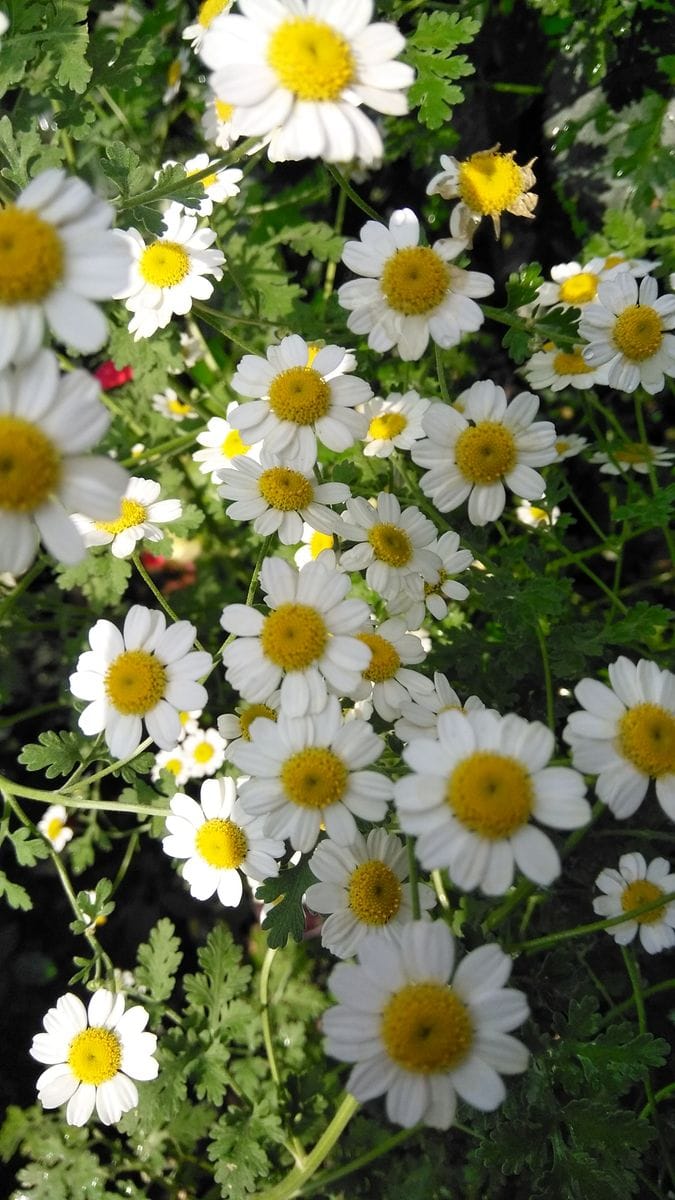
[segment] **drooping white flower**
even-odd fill
[[[551,344],[535,354],[519,369],[535,392],[547,389],[556,392],[569,387],[585,390],[607,382],[606,373],[601,367],[593,367],[584,359],[581,345],[571,350],[559,350],[555,345]]]
[[[232,198],[239,193],[239,185],[244,173],[238,168],[218,167],[200,180],[204,193],[196,207],[176,202],[186,215],[196,214],[201,217],[210,216],[213,212],[214,205]],[[184,167],[188,178],[208,168],[210,161],[209,155],[203,152],[186,160]],[[168,160],[162,163],[162,169],[178,165],[176,160]],[[156,180],[161,172],[155,172]]]
[[[485,704],[477,695],[470,695],[463,705],[457,693],[451,686],[446,676],[437,671],[434,675],[434,684],[431,692],[415,701],[406,701],[401,707],[403,715],[396,721],[395,728],[396,736],[406,743],[417,738],[438,737],[438,719],[441,712],[456,710],[467,712],[485,710]],[[490,709],[496,715],[500,715],[494,710]]]
[[[471,240],[482,218],[487,216],[491,219],[496,237],[500,237],[500,219],[504,212],[531,219],[539,197],[530,190],[536,181],[532,167],[535,159],[520,167],[514,160],[516,151],[502,153],[498,144],[488,150],[478,151],[463,161],[443,154],[440,159],[443,170],[432,178],[426,190],[428,195],[439,194],[445,199],[459,198],[460,202],[452,211],[450,225],[451,236]]]
[[[557,522],[561,514],[560,508],[555,506],[550,510],[525,502],[515,507],[515,512],[519,521],[526,526],[540,530],[550,530]]]
[[[608,385],[623,392],[634,392],[640,385],[651,395],[663,390],[666,376],[675,376],[675,335],[670,331],[675,329],[675,296],[669,294],[659,297],[657,283],[651,276],[646,276],[639,284],[630,272],[622,271],[614,278],[598,286],[597,301],[586,308],[579,323],[579,334],[589,342],[582,353],[589,365],[604,367]]]
[[[239,136],[234,127],[233,119],[235,111],[234,106],[225,101],[213,91],[207,103],[201,121],[202,130],[206,141],[215,143],[221,150],[228,150]]]
[[[675,453],[664,448],[637,442],[623,442],[618,444],[611,442],[608,451],[596,451],[588,460],[591,464],[600,465],[600,473],[618,476],[631,471],[644,475],[648,474],[651,467],[664,467],[670,465],[675,458]]]
[[[61,852],[73,836],[73,830],[68,825],[68,811],[63,805],[50,805],[38,823],[37,828],[50,843],[56,852]]]
[[[427,610],[438,621],[444,620],[448,612],[448,601],[461,602],[469,596],[469,588],[454,577],[469,568],[474,558],[469,550],[460,547],[459,536],[456,532],[449,530],[428,547],[439,559],[441,564],[436,582],[424,581],[423,594],[419,596],[419,586],[409,587],[409,581],[405,581],[396,600],[388,604],[391,614],[404,614],[408,628],[413,629],[421,625],[425,619]]]
[[[374,505],[361,497],[352,498],[347,502],[340,534],[343,539],[357,543],[353,548],[343,551],[340,559],[341,567],[346,571],[365,570],[368,586],[388,601],[395,601],[403,587],[411,599],[422,597],[424,583],[438,583],[441,559],[430,547],[436,542],[437,527],[414,506],[402,510],[398,500],[392,493],[380,492]]]
[[[49,1109],[58,1107],[67,1101],[66,1122],[79,1127],[86,1123],[95,1108],[99,1118],[105,1125],[116,1124],[123,1114],[138,1105],[138,1092],[133,1080],[152,1080],[158,1075],[158,1064],[154,1057],[157,1039],[155,1035],[144,1031],[149,1015],[140,1005],[125,1010],[125,996],[100,988],[92,995],[87,1008],[72,992],[62,996],[44,1018],[44,1031],[33,1038],[30,1053],[38,1062],[49,1065],[37,1080],[38,1098],[43,1107]]]
[[[118,558],[128,558],[134,551],[138,541],[158,542],[165,534],[156,522],[167,524],[179,519],[182,514],[182,502],[177,499],[158,500],[161,488],[159,483],[138,477],[131,477],[129,481],[116,519],[112,521],[95,521],[81,514],[73,514],[73,521],[82,535],[86,546],[111,545],[111,553]]]
[[[632,852],[621,856],[618,871],[612,868],[605,868],[596,879],[595,884],[604,894],[593,899],[593,909],[600,917],[607,918],[619,916],[675,892],[675,874],[671,873],[670,863],[664,858],[655,858],[648,865],[642,853]],[[675,899],[662,906],[613,926],[606,930],[620,946],[633,941],[638,932],[641,944],[648,953],[653,954],[675,946]]]
[[[395,449],[409,451],[414,444],[425,436],[422,419],[430,404],[430,400],[422,398],[417,391],[412,389],[404,393],[390,393],[385,400],[377,397],[367,402],[363,410],[369,422],[365,439],[364,454],[368,457],[388,458]]]
[[[234,713],[221,715],[217,721],[218,732],[226,742],[225,756],[229,761],[233,749],[241,742],[250,742],[250,725],[258,717],[263,717],[273,721],[277,720],[280,703],[280,691],[276,690],[264,703],[249,704],[244,702],[238,705]]]
[[[555,444],[556,456],[556,462],[560,462],[570,457],[578,455],[588,444],[588,439],[576,434],[559,434],[556,439]]]
[[[226,511],[231,520],[252,520],[254,530],[263,537],[276,533],[283,544],[292,545],[300,542],[304,523],[325,534],[334,534],[341,526],[340,517],[327,506],[347,501],[351,494],[347,484],[319,481],[313,472],[314,452],[306,451],[295,458],[269,453],[263,447],[259,462],[248,456],[235,457],[228,468],[217,472],[218,495],[233,501]]]
[[[359,639],[371,650],[370,662],[363,672],[363,681],[355,695],[360,700],[371,700],[375,710],[385,721],[392,722],[400,715],[403,705],[412,701],[419,701],[433,692],[433,685],[426,675],[408,668],[424,661],[427,652],[420,637],[406,631],[406,622],[399,618],[391,618],[379,624],[376,628],[370,623],[358,634]]]

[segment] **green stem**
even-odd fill
[[[84,778],[78,782],[78,786],[89,785],[98,780],[118,771],[124,766],[131,762],[146,750],[152,743],[152,738],[148,737],[136,747],[134,751],[122,759],[114,762],[106,767],[91,775]]]
[[[169,618],[174,622],[181,620],[152,579],[141,560],[139,553],[134,553],[132,557],[132,561],[138,572],[155,598]],[[205,649],[201,642],[195,636],[194,643],[195,647],[205,653]]]
[[[308,1188],[303,1189],[303,1196],[310,1196],[332,1184],[337,1180],[349,1175],[388,1153],[394,1148],[420,1132],[423,1126],[418,1125],[411,1128],[403,1129],[391,1135],[372,1149],[358,1156],[345,1165],[334,1170],[321,1173],[311,1184]]]
[[[650,1102],[643,1108],[638,1117],[643,1118],[647,1116],[651,1108],[662,1100],[670,1097],[675,1094],[675,1081],[673,1083],[666,1085],[653,1095]]]
[[[376,211],[361,198],[342,173],[333,163],[326,163],[325,165],[328,172],[345,193],[348,198],[370,218],[381,224],[382,220],[381,214]]]
[[[436,371],[442,398],[445,403],[450,404],[451,400],[448,388],[442,356],[442,349],[435,343],[434,348]]]
[[[154,463],[167,454],[186,449],[193,445],[196,440],[197,432],[192,432],[169,439],[143,454],[136,456],[131,456],[120,461],[122,466],[137,468]]]
[[[6,616],[14,605],[17,599],[24,593],[47,566],[47,562],[46,558],[38,558],[33,564],[31,568],[24,574],[0,606],[0,622]]]
[[[95,810],[132,813],[145,816],[160,817],[164,816],[170,811],[168,807],[153,807],[117,801],[88,800],[78,796],[70,796],[58,790],[53,792],[29,787],[0,776],[0,790],[12,795],[34,800],[49,805],[58,803],[69,809]],[[119,764],[114,764],[112,769],[116,769]]]
[[[628,974],[635,1003],[636,1013],[640,1034],[647,1035],[648,1031],[642,986],[639,969],[631,947],[621,946],[621,954]],[[649,1069],[645,1068],[643,1075],[643,1081],[647,1102],[640,1115],[645,1120],[651,1113],[660,1145],[663,1160],[673,1183],[675,1178],[667,1144],[662,1132],[656,1110],[656,1103]]]
[[[616,1018],[621,1016],[635,1005],[635,998],[633,995],[618,1005],[612,1007],[604,1016],[601,1023],[601,1028]],[[642,994],[643,1000],[664,992],[675,989],[675,978],[658,983],[643,990]]]
[[[276,1058],[271,1031],[269,1003],[269,982],[272,964],[277,952],[276,948],[268,947],[264,957],[261,969],[259,984],[259,993],[261,1012],[261,1020],[264,1044],[271,1075],[277,1090],[281,1089],[281,1079]],[[298,1169],[302,1169],[305,1165],[306,1157],[304,1149],[296,1137],[291,1136],[287,1149],[293,1158]]]
[[[431,870],[431,880],[439,902],[444,911],[448,913],[452,913],[451,903],[446,891],[440,869]]]
[[[540,651],[544,680],[546,697],[547,723],[551,731],[555,733],[555,717],[554,696],[552,678],[546,640],[541,626],[541,622],[537,621],[534,627]]]
[[[574,938],[588,936],[596,932],[605,930],[653,911],[675,900],[675,891],[641,906],[614,917],[583,925],[520,943],[511,944],[508,948],[510,954],[535,952]]]
[[[341,1104],[331,1122],[308,1155],[302,1168],[296,1167],[276,1186],[257,1194],[256,1200],[291,1200],[302,1193],[303,1186],[316,1172],[330,1152],[351,1119],[359,1108],[359,1102],[351,1095],[345,1094]]]
[[[332,260],[327,263],[324,280],[322,295],[325,306],[329,300],[333,290],[337,266],[337,262]],[[340,187],[338,191],[334,227],[336,234],[341,234],[343,229],[347,198],[346,192]]]
[[[254,138],[248,138],[232,151],[213,160],[208,166],[181,180],[170,185],[158,185],[144,192],[140,192],[132,196],[122,197],[117,201],[117,208],[119,214],[165,199],[180,199],[183,194],[192,190],[195,184],[224,167],[231,166],[245,156],[248,150],[254,146],[258,139]]]
[[[411,896],[412,916],[413,920],[419,920],[421,915],[421,910],[419,894],[419,883],[417,861],[415,855],[415,844],[414,839],[410,836],[406,836],[406,843],[408,859],[409,877],[409,881],[411,889]]]

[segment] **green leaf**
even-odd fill
[[[82,759],[82,744],[77,735],[68,731],[46,731],[38,735],[38,743],[26,744],[17,760],[30,771],[44,771],[48,779],[69,775]]]
[[[33,867],[37,861],[49,857],[49,846],[40,838],[33,838],[27,828],[23,826],[7,834],[13,847],[17,862],[21,866]]]
[[[0,898],[5,897],[9,906],[13,909],[27,911],[31,910],[33,906],[32,900],[24,887],[9,880],[4,871],[0,871]]]
[[[256,891],[256,898],[272,905],[263,921],[262,928],[267,932],[269,947],[280,948],[286,945],[289,937],[298,943],[302,938],[305,925],[305,917],[302,902],[302,897],[307,888],[314,880],[305,858],[299,864],[281,871],[279,876],[267,879]]]
[[[339,262],[345,242],[344,236],[334,232],[332,226],[324,222],[311,222],[307,221],[285,228],[275,235],[272,240],[277,243],[284,243],[289,245],[300,255],[311,255],[320,262],[328,261]]]
[[[115,558],[111,553],[109,547],[103,547],[99,550],[91,549],[78,564],[66,567],[58,563],[55,570],[56,580],[60,588],[66,592],[77,588],[90,601],[94,612],[100,613],[117,604],[124,594],[131,574],[131,565],[128,560]]]
[[[0,174],[21,189],[26,187],[31,177],[50,167],[61,165],[64,155],[61,146],[44,145],[37,130],[32,129],[28,131],[15,133],[9,117],[5,114],[0,120],[0,153],[7,162],[7,166],[2,168]]]
[[[138,964],[136,970],[136,978],[140,987],[146,988],[153,1001],[158,1003],[168,1000],[174,990],[176,973],[182,961],[183,956],[180,947],[180,940],[175,935],[175,927],[168,918],[161,918],[152,930],[147,943],[142,944],[138,950]]]
[[[115,902],[111,899],[113,882],[105,877],[98,880],[94,891],[87,890],[80,891],[77,895],[77,905],[84,919],[75,919],[70,925],[70,929],[76,934],[81,934],[95,927],[97,923],[102,923],[115,910]]]
[[[218,1028],[226,1019],[229,1004],[235,998],[246,992],[251,976],[251,967],[241,965],[241,949],[235,944],[231,933],[225,925],[220,924],[211,931],[204,946],[198,950],[198,959],[201,970],[198,974],[186,975],[183,982],[187,1002],[203,1013],[211,1029]]]
[[[208,1157],[214,1164],[214,1178],[221,1188],[221,1195],[229,1200],[242,1200],[256,1189],[257,1181],[269,1176],[271,1163],[266,1148],[283,1142],[283,1134],[278,1117],[264,1103],[256,1105],[254,1109],[230,1107],[212,1128],[212,1139],[208,1148]]]
[[[416,78],[408,93],[411,105],[419,108],[420,119],[429,129],[436,130],[451,118],[452,107],[462,102],[463,92],[453,81],[472,74],[475,69],[466,56],[453,54],[458,45],[471,42],[480,28],[480,22],[470,17],[461,18],[455,13],[435,12],[421,15],[416,31],[408,40],[406,58],[416,70]]]

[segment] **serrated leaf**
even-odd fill
[[[82,759],[82,747],[78,736],[68,731],[46,731],[38,735],[38,743],[29,743],[23,749],[17,760],[30,771],[44,771],[48,779],[70,774]]]
[[[330,224],[320,222],[302,222],[294,226],[286,228],[276,234],[273,240],[290,245],[298,254],[309,255],[322,262],[328,261],[339,262],[345,242],[344,235],[335,232]]]
[[[230,1107],[213,1127],[211,1141],[208,1148],[208,1157],[214,1165],[214,1178],[221,1188],[221,1195],[229,1200],[242,1200],[256,1189],[257,1181],[269,1175],[270,1161],[265,1147],[271,1144],[283,1142],[284,1138],[279,1119],[265,1104],[258,1104],[252,1112],[246,1108]]]
[[[21,866],[33,867],[37,861],[49,857],[49,849],[46,843],[40,838],[33,838],[27,828],[23,826],[7,834],[11,841],[17,862]]]
[[[136,970],[136,978],[139,985],[146,988],[153,1001],[160,1002],[168,1000],[174,989],[175,977],[183,957],[180,947],[180,941],[175,934],[175,927],[168,918],[161,918],[152,930],[147,943],[142,944],[138,950],[138,964]]]
[[[298,943],[302,938],[305,926],[305,917],[302,898],[307,888],[314,880],[305,858],[299,864],[281,871],[279,875],[266,880],[256,891],[256,898],[272,906],[268,911],[262,925],[267,935],[269,947],[280,948],[286,945],[289,937]]]
[[[232,935],[225,925],[218,925],[210,932],[205,945],[198,950],[198,959],[201,970],[196,974],[186,975],[183,981],[184,990],[187,1001],[204,1014],[211,1029],[219,1027],[226,1018],[228,1006],[232,1000],[245,992],[250,980],[251,968],[241,964],[241,950],[234,942]]]
[[[33,908],[33,904],[29,894],[23,886],[10,881],[6,874],[0,870],[0,898],[5,897],[10,907],[16,910],[28,911]]]
[[[480,28],[480,23],[470,17],[461,18],[455,13],[435,12],[421,15],[415,32],[408,40],[406,57],[416,71],[416,79],[409,89],[408,95],[411,105],[418,107],[420,119],[430,129],[437,129],[451,118],[452,107],[462,102],[463,92],[452,81],[472,74],[475,69],[464,54],[454,56],[453,52],[459,44],[471,42]]]
[[[131,563],[127,560],[115,558],[110,552],[109,547],[102,547],[100,551],[90,550],[80,562],[73,566],[57,565],[55,571],[58,586],[65,591],[79,589],[91,603],[95,612],[101,612],[117,604],[124,594],[131,574]]]

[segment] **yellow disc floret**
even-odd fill
[[[249,705],[239,716],[242,737],[246,742],[251,742],[250,727],[253,721],[258,718],[264,718],[277,722],[277,712],[268,705],[261,703]]]
[[[322,657],[328,638],[328,631],[321,615],[315,608],[302,604],[287,603],[280,606],[265,619],[261,635],[261,644],[264,655],[276,665],[287,671],[304,670]]]
[[[642,305],[632,305],[624,309],[617,319],[612,329],[611,338],[617,349],[631,362],[642,362],[656,354],[660,348],[663,340],[663,332],[661,318],[658,312],[650,306]]]
[[[639,879],[634,881],[625,888],[621,896],[621,906],[623,911],[627,912],[657,900],[665,894],[662,888],[647,879]],[[639,924],[651,924],[663,919],[665,912],[665,905],[633,918]]]
[[[553,368],[556,374],[560,376],[567,375],[579,375],[592,372],[593,368],[586,363],[580,351],[568,352],[559,351],[554,357],[553,362]]]
[[[214,106],[218,119],[223,123],[229,122],[232,118],[234,111],[234,106],[231,104],[218,98],[215,99]]]
[[[426,247],[409,247],[397,251],[385,264],[381,280],[381,289],[390,307],[404,315],[423,315],[431,312],[439,306],[447,294],[450,281],[450,273],[447,265],[433,249]]]
[[[215,753],[214,747],[209,741],[205,740],[198,743],[193,750],[193,758],[197,763],[202,765],[208,763]]]
[[[57,488],[61,477],[61,457],[56,447],[39,427],[19,417],[0,415],[0,510],[21,513],[31,512],[40,507]]]
[[[388,440],[392,439],[401,433],[406,427],[408,423],[406,417],[402,413],[396,412],[384,412],[371,420],[368,430],[368,437],[374,440]]]
[[[282,22],[274,32],[267,46],[267,63],[276,74],[282,87],[291,92],[301,101],[336,101],[355,77],[355,61],[349,44],[344,37],[328,24],[310,17],[294,17]]]
[[[458,188],[460,197],[469,209],[482,215],[490,215],[504,212],[517,200],[524,190],[523,170],[513,161],[514,152],[503,154],[491,150],[476,153],[459,165]]]
[[[414,1073],[431,1074],[454,1070],[467,1056],[473,1043],[473,1027],[468,1010],[451,987],[435,982],[409,983],[393,994],[382,1012],[381,1036],[388,1055],[399,1066]]]
[[[483,421],[461,432],[455,444],[455,459],[458,468],[467,481],[479,485],[488,485],[494,483],[512,470],[517,462],[517,450],[514,436],[508,428],[499,422]]]
[[[246,857],[248,850],[248,839],[242,828],[229,819],[216,818],[205,821],[199,828],[194,842],[198,853],[209,865],[218,869],[229,870],[239,868]]]
[[[462,760],[454,769],[448,781],[446,792],[446,801],[456,817],[467,828],[487,840],[498,840],[509,837],[525,824],[531,815],[534,797],[531,779],[524,767],[515,758],[495,752],[477,751]]]
[[[314,531],[311,536],[309,544],[310,552],[312,559],[316,559],[325,549],[332,549],[334,543],[334,539],[333,535],[323,533],[318,531]]]
[[[190,270],[190,258],[184,247],[178,243],[166,240],[160,240],[153,243],[142,252],[138,264],[140,273],[145,282],[158,288],[168,288],[178,285],[186,278]]]
[[[258,484],[262,496],[269,506],[283,512],[299,511],[311,503],[314,493],[313,483],[300,472],[289,468],[277,466],[263,471],[259,479]]]
[[[143,650],[123,651],[110,665],[106,673],[104,683],[106,695],[113,706],[122,714],[142,716],[153,709],[163,697],[167,686],[167,676],[164,666],[153,654]]]
[[[636,443],[626,443],[619,448],[613,449],[612,455],[615,460],[629,464],[634,464],[649,463],[653,458],[652,448],[646,444]]]
[[[204,28],[208,28],[216,17],[229,5],[230,0],[204,0],[199,9],[197,20],[199,24]]]
[[[310,747],[293,755],[284,762],[281,772],[281,784],[288,800],[301,807],[316,810],[322,809],[340,801],[346,789],[348,778],[347,768],[340,758],[330,749],[317,747]]]
[[[99,1086],[115,1077],[120,1068],[122,1060],[122,1049],[120,1039],[114,1031],[98,1026],[93,1026],[76,1034],[69,1044],[67,1062],[74,1076],[83,1084]]]
[[[120,507],[120,515],[117,520],[109,522],[95,522],[96,528],[112,535],[118,534],[126,530],[143,524],[147,518],[147,507],[135,500],[123,498]]]
[[[9,305],[39,303],[51,293],[62,278],[64,266],[64,251],[61,239],[52,225],[42,220],[35,212],[10,205],[0,211],[0,305]]]
[[[49,822],[46,829],[46,835],[50,840],[54,841],[62,831],[66,823],[64,819],[60,817],[52,817]]]
[[[270,407],[279,420],[289,421],[302,426],[313,424],[327,413],[331,403],[330,387],[319,373],[311,367],[292,367],[282,372],[274,378],[270,387],[269,398]]]
[[[414,550],[412,542],[407,533],[399,527],[390,523],[383,522],[372,526],[368,532],[368,540],[373,549],[376,559],[392,567],[399,568],[408,564],[413,556]]]
[[[391,868],[381,860],[371,860],[359,866],[351,873],[348,884],[348,902],[350,908],[358,920],[364,924],[374,926],[383,926],[395,917],[400,908],[402,895],[401,884]]]
[[[362,673],[364,678],[374,683],[380,683],[394,677],[401,664],[400,656],[391,642],[378,634],[372,633],[361,633],[357,635],[358,639],[370,648],[372,653],[369,665]]]
[[[598,276],[591,272],[578,272],[562,282],[560,286],[560,298],[564,303],[577,307],[592,302],[596,297],[599,280]]]
[[[239,431],[234,429],[227,433],[221,444],[220,448],[222,453],[226,458],[231,459],[237,456],[247,454],[251,447],[244,442]]]
[[[619,721],[618,734],[620,751],[638,770],[651,777],[658,778],[675,772],[675,717],[661,705],[647,702],[629,708]]]

